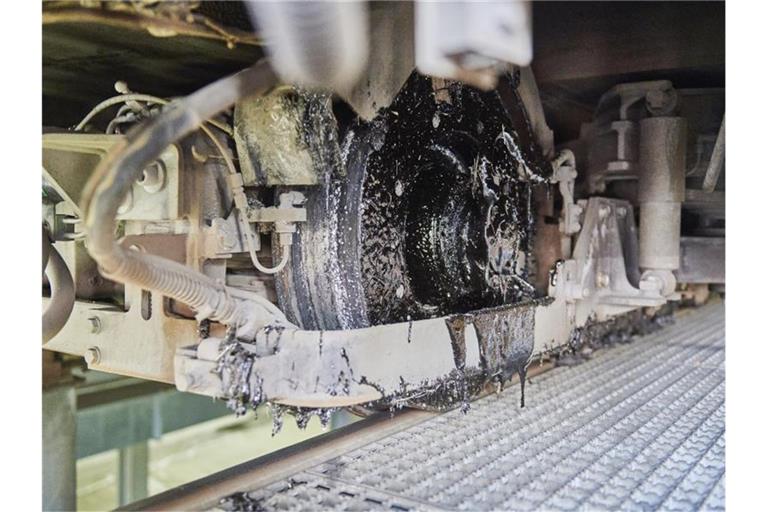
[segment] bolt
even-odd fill
[[[659,292],[663,286],[661,279],[655,275],[647,275],[643,276],[639,283],[639,289],[644,291]]]
[[[142,176],[137,182],[147,193],[155,193],[159,191],[164,187],[165,181],[165,165],[160,161],[155,161],[143,170]]]
[[[596,276],[596,285],[600,288],[606,288],[609,286],[610,282],[610,276],[607,274],[603,272],[598,272]]]
[[[672,112],[677,103],[677,92],[673,89],[669,90],[652,90],[647,92],[646,97],[646,108],[653,116],[666,115]]]
[[[627,212],[627,208],[622,206],[617,208],[617,214],[620,218],[624,218],[626,216]]]
[[[658,109],[663,107],[667,99],[667,96],[664,91],[658,90],[649,91],[646,95],[646,99],[649,108]]]
[[[600,218],[604,218],[608,216],[611,212],[611,208],[609,206],[603,205],[604,206],[600,206],[598,213]]]
[[[84,354],[84,358],[89,367],[97,364],[100,362],[101,356],[100,349],[95,346],[94,347],[88,348]]]
[[[121,80],[114,83],[114,90],[120,94],[126,94],[130,93],[130,91],[126,82]]]
[[[99,317],[96,316],[88,318],[91,328],[91,332],[92,334],[96,334],[100,332],[102,327],[101,321]]]

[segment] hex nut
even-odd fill
[[[649,113],[654,116],[662,116],[671,114],[677,105],[678,101],[678,93],[673,89],[667,90],[652,90],[647,92],[645,97],[646,103],[646,107]]]
[[[97,316],[92,316],[94,317],[89,317],[88,320],[90,324],[90,330],[92,334],[96,334],[100,332],[102,328],[102,324],[100,318]]]

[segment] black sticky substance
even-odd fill
[[[516,125],[508,113],[498,92],[482,92],[458,83],[449,86],[450,103],[436,102],[430,80],[414,73],[389,108],[381,111],[378,117],[355,128],[357,143],[352,142],[353,151],[362,144],[368,151],[366,158],[353,161],[348,173],[365,172],[360,212],[361,272],[370,325],[447,315],[518,302],[533,297],[533,288],[528,282],[527,255],[532,247],[534,217],[530,189],[546,181],[551,168],[540,159],[534,143],[521,148],[527,124]]]
[[[307,330],[347,329],[451,315],[532,299],[536,293],[528,280],[535,217],[531,189],[547,185],[552,169],[537,146],[517,90],[517,75],[502,76],[497,91],[483,92],[461,83],[452,83],[436,98],[431,80],[414,71],[391,104],[369,122],[341,116],[338,137],[328,139],[340,154],[341,165],[318,167],[320,185],[305,190],[308,221],[300,225],[291,252],[291,267],[277,276],[276,286],[280,303],[290,320]]]
[[[408,343],[411,339],[412,320],[446,316],[456,369],[439,379],[410,383],[401,378],[399,389],[390,393],[364,376],[355,377],[346,353],[341,354],[347,365],[327,392],[333,396],[349,393],[353,381],[377,389],[384,397],[366,406],[394,411],[407,406],[443,411],[460,405],[466,412],[471,398],[493,383],[499,388],[516,373],[521,381],[521,408],[525,405],[525,378],[533,347],[533,316],[535,292],[528,280],[534,224],[533,187],[546,186],[552,169],[539,152],[515,89],[517,77],[503,77],[498,91],[482,92],[456,82],[447,88],[450,102],[437,102],[429,79],[414,72],[391,105],[370,122],[357,122],[344,128],[345,136],[341,149],[342,169],[332,165],[318,187],[307,191],[309,222],[301,226],[291,253],[292,268],[279,276],[278,289],[281,305],[303,328],[336,329],[408,321]],[[257,376],[251,376],[253,355],[234,345],[225,352],[218,370],[231,406],[238,414],[265,401]],[[569,347],[545,355],[565,364],[569,358],[576,360],[595,347],[627,340],[630,334],[651,327],[636,318],[604,324],[592,323],[574,333]],[[300,429],[316,414],[326,424],[333,409],[309,409],[271,404],[275,433],[280,430],[285,412],[294,416]],[[467,369],[464,332],[474,327],[479,343],[481,367]],[[296,303],[306,306],[306,312],[289,310]],[[322,331],[317,348],[322,356]]]

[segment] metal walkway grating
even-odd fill
[[[719,510],[724,509],[724,405],[725,383],[724,354],[724,307],[721,302],[682,315],[674,325],[628,344],[596,352],[593,358],[579,366],[557,368],[533,379],[527,387],[527,408],[519,409],[519,387],[476,401],[466,415],[457,410],[430,419],[388,437],[342,455],[269,486],[222,502],[221,508],[255,510]]]

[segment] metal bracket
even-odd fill
[[[83,216],[80,207],[82,191],[86,182],[95,168],[111,147],[124,137],[120,135],[88,134],[80,133],[49,133],[43,135],[43,175],[45,180],[67,204],[78,218]],[[143,176],[133,187],[130,194],[118,212],[117,219],[122,220],[153,221],[178,219],[181,214],[181,202],[180,198],[181,180],[179,171],[180,159],[180,150],[175,146],[171,145],[163,151],[159,159],[148,166]]]
[[[270,326],[260,331],[253,342],[238,344],[244,359],[235,365],[243,368],[236,388],[249,390],[251,400],[264,400],[299,407],[339,407],[395,396],[409,397],[448,382],[460,382],[466,374],[494,375],[502,371],[511,356],[523,354],[523,363],[551,349],[568,344],[574,328],[581,327],[596,316],[598,321],[641,307],[662,305],[666,300],[656,292],[638,289],[637,244],[632,206],[628,202],[594,197],[587,204],[583,228],[575,246],[573,258],[554,268],[548,298],[459,315],[348,330],[307,331],[288,326]],[[198,345],[178,349],[175,358],[176,385],[180,390],[213,396],[226,395],[232,380],[216,369],[228,344],[220,338],[208,338]]]
[[[644,290],[639,288],[640,278],[637,263],[637,236],[632,205],[627,201],[595,197],[588,200],[584,217],[584,224],[575,246],[572,258],[564,262],[567,301],[577,303],[577,323],[585,320],[594,311],[600,320],[641,307],[655,307],[665,303],[667,299],[655,290]]]
[[[367,402],[394,395],[423,394],[423,389],[470,374],[482,372],[486,375],[498,373],[511,358],[521,358],[523,366],[532,358],[553,348],[567,344],[574,326],[573,317],[568,315],[562,285],[553,284],[553,297],[459,315],[348,330],[308,331],[292,328],[272,327],[261,330],[253,342],[239,345],[252,356],[245,363],[248,368],[246,387],[272,402],[299,407],[338,407]],[[224,384],[216,370],[226,344],[221,338],[208,338],[198,345],[177,349],[175,360],[176,385],[178,390],[219,397],[224,395]]]
[[[575,181],[578,175],[575,165],[575,156],[571,150],[565,149],[552,161],[553,173],[550,181],[559,185],[559,190],[563,200],[562,214],[559,225],[559,229],[562,235],[561,252],[565,257],[569,257],[571,252],[571,236],[579,232],[581,228],[581,218],[584,210],[581,204],[575,201],[574,195]]]
[[[288,223],[305,222],[307,218],[306,209],[296,206],[303,205],[306,201],[305,197],[302,193],[295,191],[279,194],[278,206],[274,207],[248,208],[246,214],[248,221],[252,223]]]

